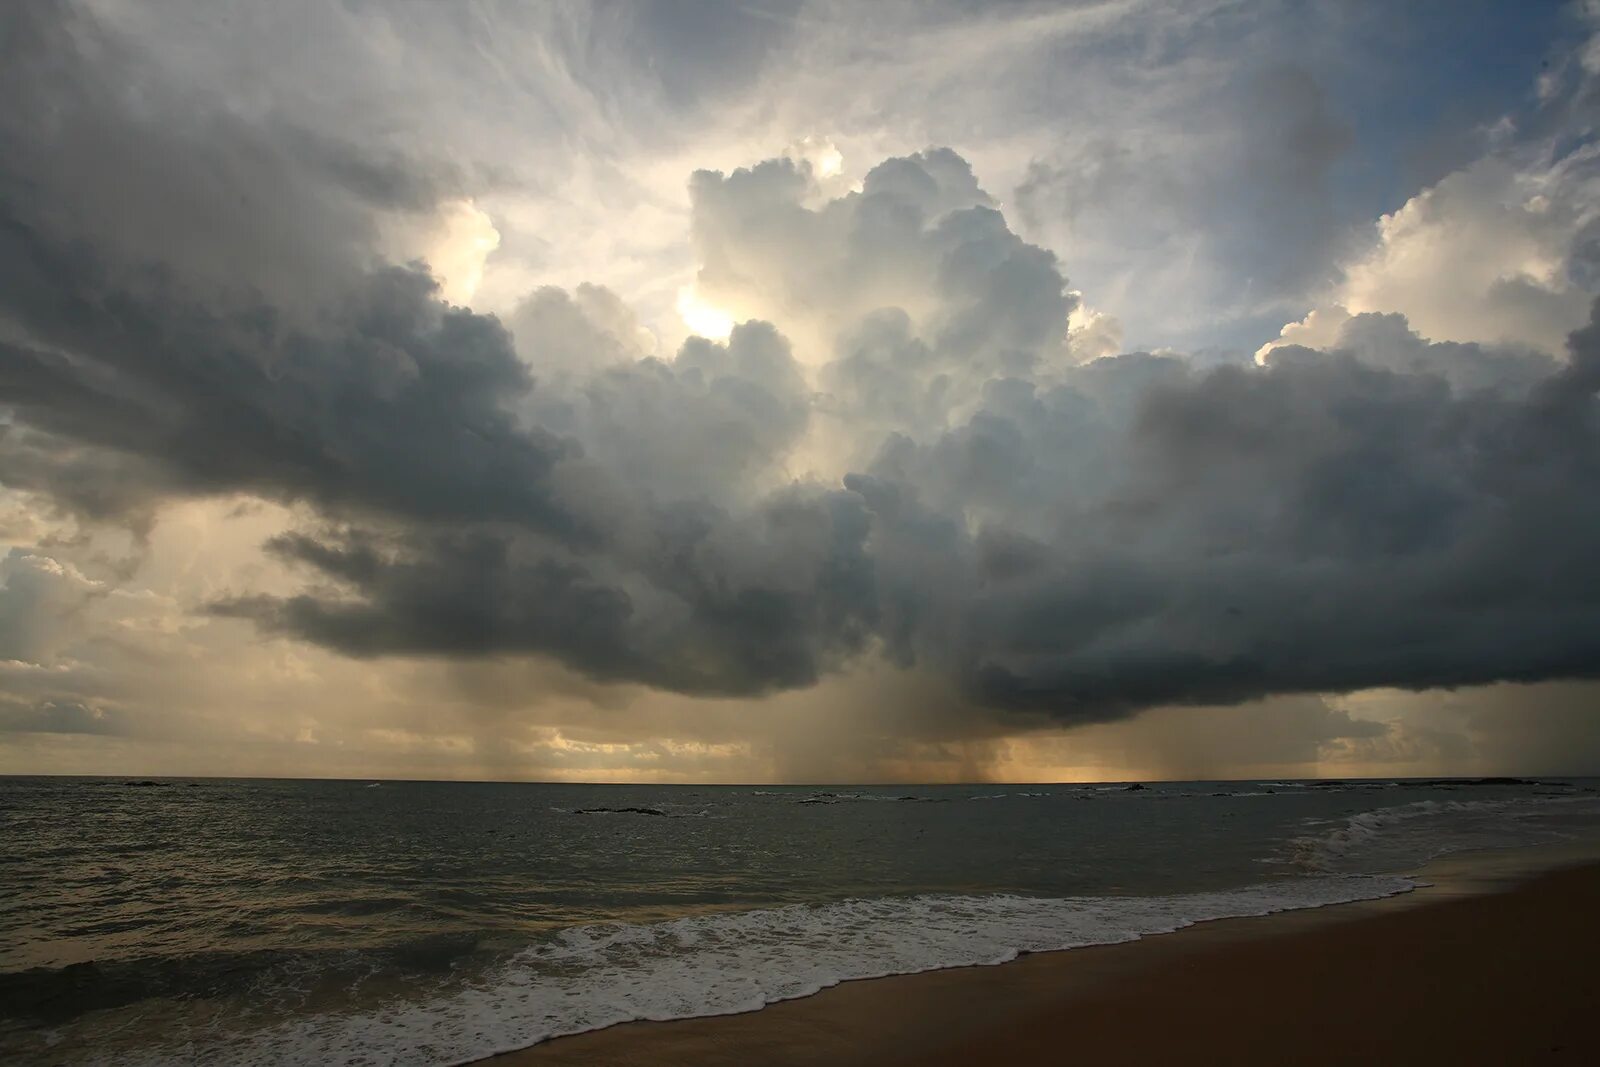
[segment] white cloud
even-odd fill
[[[1378,241],[1368,254],[1348,265],[1334,303],[1285,328],[1283,337],[1266,348],[1286,343],[1319,344],[1332,340],[1340,313],[1386,312],[1403,314],[1417,331],[1429,339],[1524,345],[1554,354],[1563,352],[1567,334],[1585,322],[1593,293],[1569,269],[1581,235],[1600,215],[1600,186],[1587,174],[1594,161],[1587,150],[1546,170],[1518,170],[1506,159],[1491,156],[1445,178],[1378,222]]]
[[[1546,72],[1537,109],[1517,122],[1508,117],[1493,127],[1488,152],[1411,197],[1399,209],[1378,219],[1370,246],[1344,264],[1341,280],[1307,318],[1284,327],[1281,337],[1263,346],[1257,357],[1285,343],[1324,347],[1336,340],[1344,315],[1374,312],[1402,314],[1413,329],[1429,340],[1524,346],[1556,356],[1564,354],[1568,334],[1587,322],[1591,300],[1600,292],[1600,147],[1590,138],[1588,98],[1596,91],[1595,73],[1583,65],[1583,74],[1564,78],[1561,69]],[[1596,33],[1584,55],[1600,43]]]

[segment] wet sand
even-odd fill
[[[631,1024],[561,1039],[492,1060],[494,1067],[598,1067],[883,1064],[916,1067],[998,1064],[1425,1064],[1600,1063],[1600,848],[1589,846],[1455,857],[1418,872],[1433,885],[1399,897],[1267,917],[1216,921],[1133,943],[1040,954],[998,967],[954,969],[851,983],[745,1015]]]

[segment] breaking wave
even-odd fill
[[[1317,819],[1308,824],[1309,833],[1290,840],[1287,858],[1295,867],[1312,872],[1386,871],[1412,868],[1440,856],[1460,851],[1520,847],[1566,841],[1592,834],[1596,819],[1600,819],[1600,796],[1586,793],[1475,800],[1429,800],[1362,812],[1336,824]]]
[[[749,1012],[778,1001],[804,997],[844,981],[962,966],[1000,964],[1026,953],[1130,941],[1216,919],[1261,915],[1399,894],[1415,885],[1404,877],[1330,876],[1289,878],[1231,891],[1148,897],[1034,898],[1007,894],[886,898],[687,917],[655,924],[604,924],[565,928],[512,956],[476,980],[428,1000],[409,999],[360,1013],[299,1015],[272,1028],[231,1038],[217,1033],[183,1034],[179,1043],[118,1058],[118,1062],[263,1065],[287,1062],[336,1062],[349,1065],[404,1063],[464,1063],[552,1038],[635,1020],[660,1020]]]

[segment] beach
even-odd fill
[[[1216,921],[1130,943],[1035,954],[1002,966],[953,969],[842,984],[814,996],[738,1016],[632,1023],[562,1039],[494,1059],[496,1067],[863,1064],[944,1067],[971,1064],[1121,1064],[1600,1063],[1600,1033],[1592,1019],[1600,998],[1600,975],[1590,955],[1600,940],[1600,850],[1587,845],[1458,856],[1423,867],[1417,878],[1432,883],[1402,896],[1263,917]]]
[[[1417,1041],[1447,1058],[1516,1062],[1585,1047],[1572,1018],[1595,999],[1568,948],[1597,941],[1591,915],[1600,830],[1600,780],[1170,782],[1128,785],[711,788],[246,780],[0,779],[14,834],[0,944],[0,1061],[50,1065],[466,1064],[708,1064],[865,1064],[1048,1063],[1087,1050],[1106,1062],[1418,1061]]]

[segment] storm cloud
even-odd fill
[[[262,547],[304,577],[299,591],[227,589],[208,610],[351,657],[549,658],[586,677],[698,695],[751,696],[806,687],[877,657],[949,683],[980,717],[1028,713],[1067,723],[1111,721],[1155,706],[1236,704],[1278,695],[1600,677],[1600,312],[1560,350],[1427,339],[1398,314],[1348,314],[1319,348],[1281,344],[1256,363],[1196,361],[1171,352],[1109,355],[1073,342],[1070,260],[1022,239],[958,151],[939,147],[878,162],[854,189],[829,187],[812,164],[785,157],[690,177],[696,296],[738,322],[725,339],[691,337],[674,352],[653,352],[628,306],[604,285],[535,288],[504,319],[448,303],[427,262],[394,260],[385,241],[460,194],[459,173],[185,95],[158,81],[136,94],[112,90],[132,68],[93,22],[47,4],[7,10],[6,91],[52,107],[6,110],[0,131],[0,480],[92,522],[137,524],[166,502],[187,497],[252,496],[304,508],[305,521]],[[1348,137],[1304,78],[1284,74],[1282,134],[1319,182]],[[12,556],[13,586],[44,582],[43,564]],[[0,640],[21,647],[28,624],[0,618]],[[1330,240],[1331,224],[1313,219],[1296,242]]]

